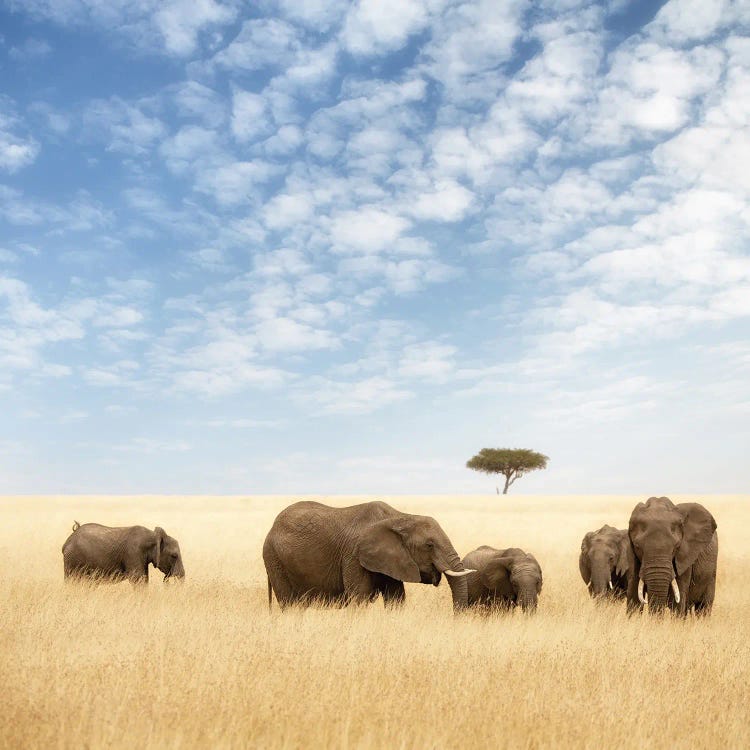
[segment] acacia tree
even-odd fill
[[[503,494],[507,494],[509,487],[519,478],[531,471],[545,469],[549,459],[546,455],[527,449],[498,449],[484,448],[467,462],[467,468],[489,474],[502,474],[506,477]]]

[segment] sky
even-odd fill
[[[750,4],[727,0],[585,1],[336,0],[0,0],[0,493],[352,494],[495,493],[495,478],[466,470],[465,462],[483,447],[528,447],[550,456],[548,468],[518,480],[512,493],[670,495],[744,492],[750,485]]]

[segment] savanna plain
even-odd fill
[[[317,608],[269,611],[261,547],[277,512],[301,497],[0,497],[0,682],[0,743],[7,748],[379,747],[406,748],[513,747],[750,748],[750,579],[746,576],[750,541],[750,496],[670,496],[674,502],[701,501],[717,519],[720,545],[716,603],[710,619],[626,616],[624,605],[595,605],[589,598],[576,564],[583,534],[606,523],[624,528],[634,504],[646,496],[493,496],[380,497],[403,511],[435,516],[462,556],[479,545],[519,546],[536,554],[545,576],[536,616],[452,614],[449,588],[408,584],[404,608],[386,611],[381,603],[341,610]],[[63,584],[61,547],[74,521],[163,527],[180,542],[187,575],[185,585],[163,585],[157,570],[146,589],[136,590],[127,583],[97,585]],[[314,497],[331,505],[349,505],[375,497]]]

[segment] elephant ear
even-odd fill
[[[494,591],[504,591],[511,589],[510,578],[510,573],[513,563],[512,558],[506,557],[496,557],[491,560],[482,570],[480,574],[480,582],[487,588]]]
[[[581,552],[579,556],[579,569],[585,584],[586,583],[588,585],[591,579],[591,571],[587,553],[590,540],[594,537],[594,532],[588,532],[583,538],[581,546]]]
[[[631,546],[628,532],[625,530],[621,532],[618,547],[618,553],[615,565],[615,571],[618,576],[624,576],[629,570],[631,566]]]
[[[361,566],[370,571],[384,574],[394,579],[406,582],[421,582],[419,567],[409,553],[404,543],[405,528],[396,520],[387,518],[370,525],[362,534],[357,549],[357,556]]]
[[[162,527],[157,527],[154,529],[155,539],[155,549],[153,557],[153,563],[156,568],[158,568],[160,563],[161,551],[164,541],[164,537],[166,536],[165,532]]]
[[[675,558],[677,573],[679,576],[692,565],[700,554],[710,542],[717,527],[716,523],[713,517],[705,507],[697,503],[684,503],[676,505],[677,509],[683,517],[683,539],[677,551]]]

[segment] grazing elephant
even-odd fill
[[[627,529],[619,530],[609,525],[605,525],[597,531],[587,533],[582,540],[579,562],[580,572],[592,598],[603,597],[622,599],[627,595],[628,577],[631,566],[630,558],[631,554],[630,541]]]
[[[650,497],[646,503],[639,503],[632,512],[628,529],[632,552],[632,565],[627,596],[629,610],[640,608],[647,603],[650,611],[660,611],[667,607],[684,615],[694,606],[697,615],[709,614],[714,600],[718,550],[717,523],[705,507],[697,503],[673,504],[668,497]]]
[[[263,557],[267,573],[269,609],[273,591],[281,608],[295,602],[307,603],[316,599],[324,603],[342,605],[373,600],[381,593],[386,604],[398,604],[405,600],[404,581],[438,585],[442,574],[447,575],[456,611],[467,604],[466,571],[448,537],[433,518],[403,513],[382,502],[371,502],[343,508],[330,507],[317,502],[303,501],[289,506],[278,515],[264,542]]]
[[[539,564],[533,555],[529,554],[518,548],[499,550],[489,546],[482,546],[464,556],[463,563],[464,567],[476,569],[467,578],[469,604],[494,608],[508,609],[519,605],[524,612],[534,612],[537,607],[538,596],[542,587],[542,572]]]
[[[134,583],[148,582],[148,564],[153,565],[165,574],[164,581],[172,577],[184,580],[185,572],[178,542],[158,526],[152,531],[142,526],[120,527],[109,527],[94,523],[81,525],[76,521],[73,526],[73,531],[62,547],[65,578],[80,577],[115,580],[127,579]]]

